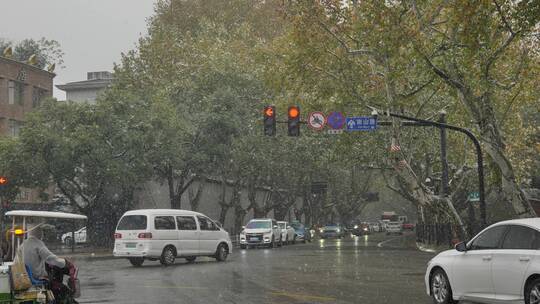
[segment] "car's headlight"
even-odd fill
[[[321,232],[324,232],[324,229],[320,228],[319,231],[319,232],[323,233]]]
[[[335,230],[339,233],[340,231],[340,229]]]
[[[356,225],[355,224],[354,229],[358,229],[358,225]]]
[[[363,229],[364,231],[368,231],[368,228],[364,227]]]

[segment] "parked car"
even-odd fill
[[[311,233],[310,229],[309,229],[302,224],[298,222],[292,222],[291,225],[295,232],[296,236],[296,240],[305,243],[308,241],[311,242]]]
[[[164,265],[169,265],[174,263],[176,257],[181,257],[191,262],[199,256],[206,256],[213,257],[218,261],[225,261],[233,248],[228,232],[221,228],[212,220],[203,214],[193,211],[169,209],[144,209],[128,211],[124,214],[119,221],[114,235],[115,239],[113,254],[116,257],[128,258],[133,266],[141,266],[145,260],[159,261]]]
[[[281,231],[281,242],[285,244],[291,244],[289,243],[295,244],[296,242],[296,234],[294,228],[291,227],[288,222],[284,221],[277,221],[278,225]]]
[[[394,234],[403,234],[403,230],[401,222],[397,221],[395,222],[387,222],[386,225],[386,233],[387,235]]]
[[[381,229],[379,223],[375,222],[371,223],[369,223],[370,230],[373,232],[381,232]]]
[[[240,235],[240,247],[245,250],[248,246],[251,247],[261,245],[267,246],[271,248],[282,245],[281,230],[278,225],[276,220],[271,219],[251,219],[248,223],[243,229]]]
[[[403,223],[402,226],[403,230],[412,230],[410,231],[414,230],[415,226],[415,224],[411,223]]]
[[[433,298],[434,303],[441,304],[453,303],[458,300],[467,300],[484,303],[540,303],[540,218],[525,219],[503,221],[490,226],[483,230],[470,241],[458,243],[454,249],[442,252],[429,261],[425,276],[426,293]]]
[[[355,224],[351,232],[353,235],[358,236],[366,235],[370,234],[370,232],[369,225],[366,223],[358,223],[360,224]]]
[[[82,228],[76,231],[72,234],[72,232],[69,232],[62,234],[61,239],[62,243],[66,245],[66,246],[70,246],[72,245],[73,237],[74,235],[75,243],[76,244],[86,243],[86,227],[82,227]]]
[[[337,224],[328,224],[319,229],[319,233],[320,231],[320,236],[322,239],[327,238],[333,238],[331,237],[338,238],[342,238],[345,234],[344,228],[341,225]]]

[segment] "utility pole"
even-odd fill
[[[4,196],[0,195],[0,263],[4,262],[3,261],[4,254],[8,254],[3,252],[4,244],[3,245],[4,239],[4,224],[5,210],[3,197]]]
[[[475,225],[475,217],[476,219],[475,213],[474,206],[472,202],[470,202],[468,198],[467,198],[466,202],[468,207],[468,211],[469,221],[470,223],[468,228],[470,237],[474,236],[475,232],[476,232]]]
[[[440,135],[441,157],[442,172],[441,181],[441,189],[440,194],[443,198],[449,195],[449,179],[447,155],[447,135],[446,128],[440,128]],[[446,124],[446,111],[442,110],[440,113],[440,117],[439,122],[442,124]]]

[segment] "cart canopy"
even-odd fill
[[[5,213],[8,216],[34,217],[50,218],[69,219],[86,220],[87,216],[76,214],[61,212],[40,211],[24,210],[12,210],[14,211],[9,211]]]

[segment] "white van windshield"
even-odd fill
[[[258,229],[271,228],[271,222],[267,221],[252,221],[247,224],[247,228],[252,229]]]
[[[143,215],[127,215],[129,216],[124,216],[120,221],[117,227],[117,230],[143,230],[147,229],[147,216]]]

